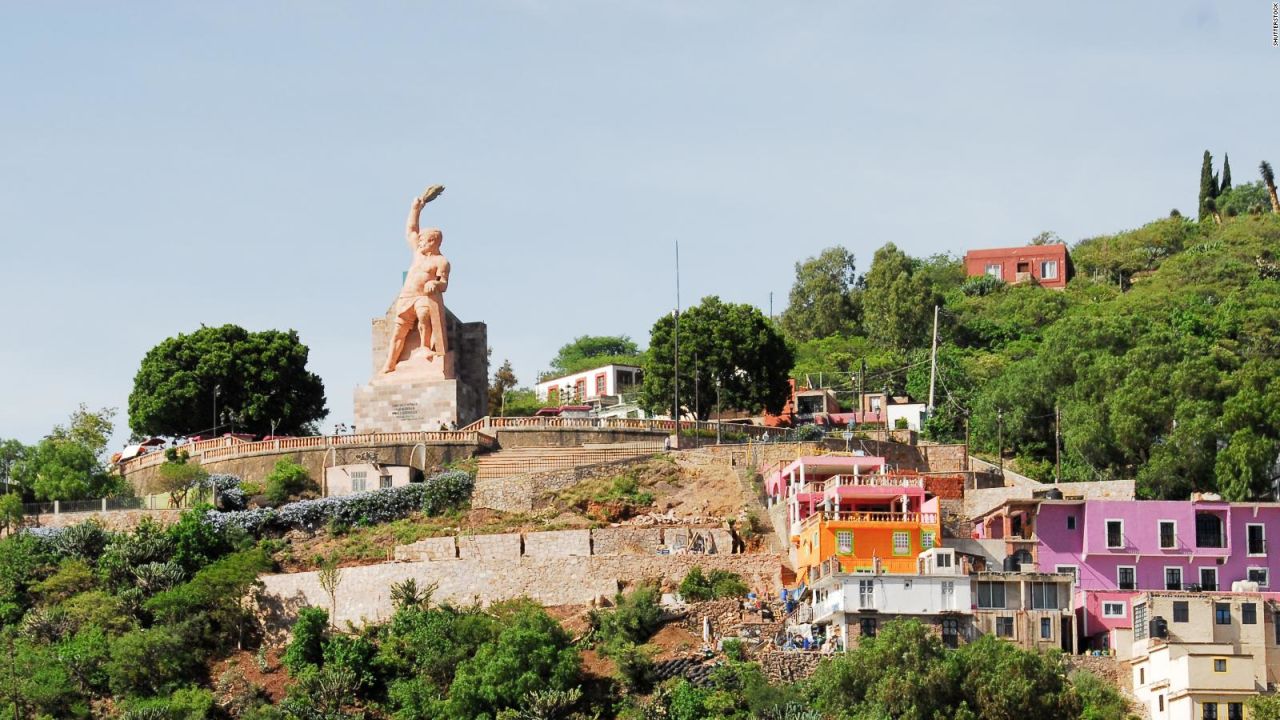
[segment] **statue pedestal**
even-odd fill
[[[466,406],[465,398],[460,404],[461,395],[470,390],[455,380],[439,380],[403,378],[392,380],[389,374],[386,380],[377,380],[356,388],[354,400],[355,416],[354,423],[358,432],[390,432],[435,431],[460,427],[460,405]]]

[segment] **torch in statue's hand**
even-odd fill
[[[424,205],[439,196],[445,189],[443,185],[432,185],[425,190],[419,197],[420,202]]]

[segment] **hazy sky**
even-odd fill
[[[1271,2],[928,3],[490,0],[461,2],[4,3],[0,17],[0,436],[35,441],[81,403],[124,408],[140,358],[156,342],[207,323],[298,330],[326,387],[331,424],[351,421],[352,389],[370,376],[369,324],[393,299],[410,258],[401,235],[409,199],[433,182],[448,185],[424,221],[442,227],[454,274],[446,302],[461,319],[487,321],[494,365],[510,357],[522,384],[530,383],[561,344],[580,334],[628,334],[645,345],[652,321],[674,305],[673,242],[680,240],[684,305],[710,294],[782,310],[796,261],[837,243],[853,249],[864,272],[875,249],[889,240],[916,255],[1022,243],[1044,229],[1070,240],[1140,225],[1175,208],[1194,213],[1201,152],[1230,153],[1236,183],[1255,179],[1259,159],[1280,163],[1280,49],[1272,47]]]

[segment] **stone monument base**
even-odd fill
[[[469,389],[457,380],[426,379],[389,382],[373,382],[356,388],[354,400],[354,422],[357,432],[389,432],[434,431],[459,428],[462,420],[471,421],[469,410],[474,401],[468,402]]]

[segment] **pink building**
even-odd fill
[[[1035,280],[1042,286],[1061,289],[1066,286],[1072,275],[1072,268],[1068,251],[1064,243],[1020,247],[974,250],[966,253],[964,260],[967,277],[988,275],[1012,284]]]
[[[1010,557],[1016,554],[1019,564],[1032,564],[1042,572],[1071,572],[1077,576],[1077,611],[1082,614],[1081,630],[1086,637],[1096,637],[1117,628],[1132,628],[1131,598],[1140,591],[1185,590],[1225,591],[1238,581],[1252,581],[1264,592],[1269,590],[1271,573],[1280,571],[1280,558],[1269,555],[1268,538],[1280,538],[1280,503],[1236,503],[1199,499],[1188,501],[1154,501],[1068,500],[1012,501],[980,518],[974,533],[984,539],[1005,538]]]

